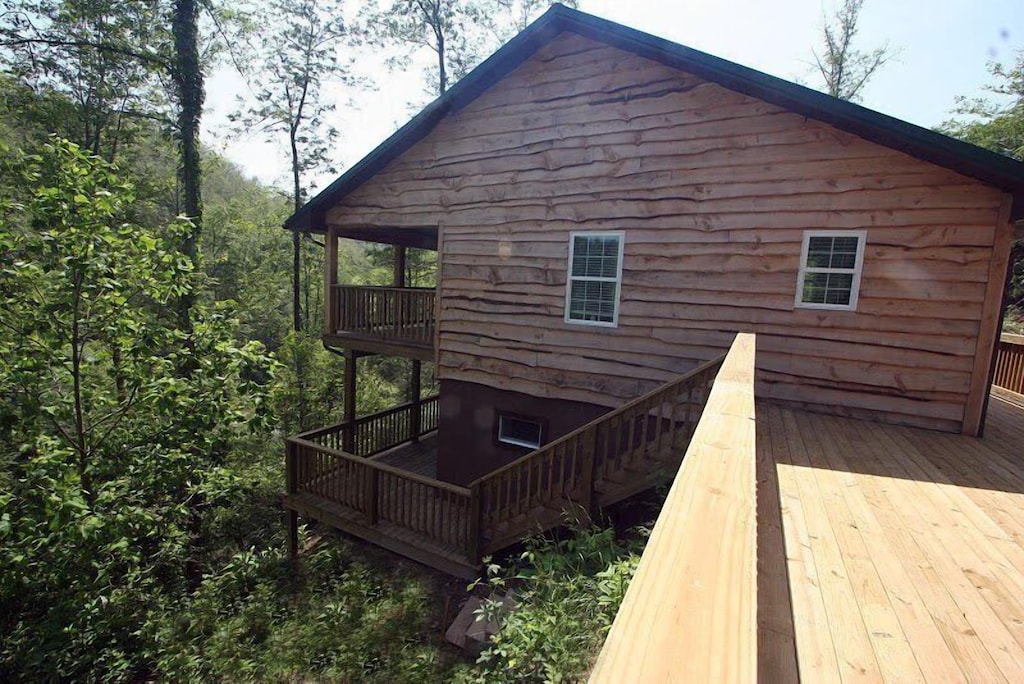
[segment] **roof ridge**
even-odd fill
[[[757,70],[557,3],[416,115],[286,220],[285,229],[322,232],[325,211],[427,135],[441,119],[465,106],[566,30],[710,80],[724,87],[779,106],[829,124],[866,139],[1011,192],[1014,196],[1012,219],[1024,218],[1024,163],[983,148]]]

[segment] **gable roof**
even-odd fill
[[[466,106],[561,33],[571,32],[670,66],[736,91],[831,125],[848,132],[1008,191],[1014,196],[1011,220],[1024,219],[1024,163],[985,149],[808,88],[613,22],[556,4],[447,91],[285,221],[285,229],[322,232],[326,211],[429,133],[442,118]]]

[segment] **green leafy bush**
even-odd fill
[[[272,377],[273,364],[257,344],[236,344],[233,321],[222,310],[196,307],[190,334],[168,323],[170,304],[194,288],[190,261],[177,250],[184,227],[177,223],[156,231],[127,221],[134,193],[113,168],[70,143],[54,140],[37,155],[8,154],[2,172],[8,192],[0,206],[0,469],[0,634],[0,679],[131,679],[147,672],[145,623],[172,605],[199,580],[210,514],[235,502],[242,483],[228,464],[236,444],[253,434],[266,434],[271,421],[263,387],[255,379]]]
[[[617,541],[613,529],[579,528],[575,534],[562,540],[532,539],[512,569],[490,564],[486,584],[494,596],[511,595],[514,608],[494,598],[484,604],[478,619],[495,620],[501,624],[500,630],[482,654],[475,667],[464,669],[458,674],[463,681],[486,682],[564,682],[584,680],[602,645],[638,563],[645,535],[639,534],[628,542]]]
[[[326,681],[429,682],[446,680],[449,674],[437,648],[430,643],[431,602],[427,582],[402,571],[390,572],[351,560],[353,549],[335,541],[323,542],[314,552],[304,557],[298,571],[277,551],[243,551],[205,579],[197,591],[163,617],[153,640],[159,649],[154,658],[161,676],[174,681]]]

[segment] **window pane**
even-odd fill
[[[856,252],[848,254],[842,253],[833,253],[831,259],[831,268],[836,268],[854,270],[856,263]]]
[[[570,291],[569,316],[571,320],[610,322],[614,322],[614,312],[617,295],[617,286],[615,282],[592,281],[572,281]]]
[[[824,273],[805,273],[802,302],[806,303],[815,303],[820,304],[825,302],[828,280],[828,274]]]
[[[844,305],[849,305],[852,294],[853,274],[841,273],[805,273],[802,301],[806,303]]]
[[[593,277],[616,278],[618,270],[618,262],[619,240],[618,236],[592,236],[578,235],[574,237],[572,270],[571,275],[575,277]]]
[[[836,268],[854,269],[855,265],[859,239],[856,237],[835,237],[833,241],[831,267]]]
[[[806,267],[817,268],[826,268],[830,267],[830,259],[832,251],[832,246],[833,238],[829,237],[811,237],[809,241]]]
[[[828,275],[828,282],[825,297],[825,303],[841,305],[849,305],[852,291],[853,275],[842,273],[832,273]]]
[[[542,427],[539,422],[506,416],[499,416],[499,432],[498,437],[499,441],[516,445],[536,448],[540,446]]]

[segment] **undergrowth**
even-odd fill
[[[578,527],[572,535],[562,539],[536,538],[528,541],[522,554],[506,567],[491,563],[487,568],[487,578],[478,583],[491,594],[478,614],[478,619],[494,620],[503,625],[473,666],[459,669],[455,677],[461,682],[571,682],[585,679],[602,645],[635,570],[647,536],[646,528],[639,528],[625,541],[618,540],[613,528]],[[511,602],[500,599],[510,595]]]
[[[438,682],[450,677],[442,652],[431,636],[438,631],[431,618],[436,601],[432,601],[430,583],[412,572],[383,570],[359,559],[359,551],[341,540],[331,539],[304,556],[299,566],[292,566],[279,551],[251,551],[237,554],[215,573],[208,576],[186,603],[174,607],[173,612],[156,621],[158,652],[153,655],[160,678],[170,681],[297,681]]]

